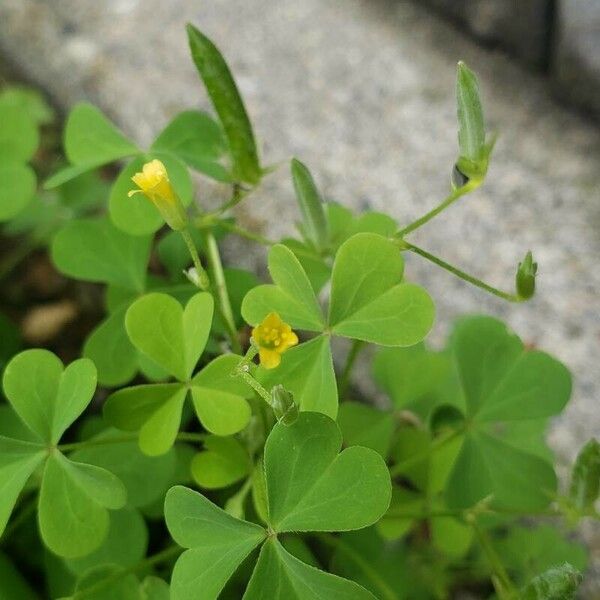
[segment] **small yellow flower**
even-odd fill
[[[157,208],[168,225],[175,230],[181,230],[185,228],[187,220],[185,211],[180,200],[173,189],[170,182],[166,168],[160,160],[155,159],[143,165],[142,171],[135,174],[131,179],[139,188],[128,192],[128,196],[130,197],[138,193],[144,194]]]
[[[265,317],[263,321],[252,330],[252,338],[259,350],[259,357],[261,365],[268,369],[276,368],[281,363],[281,354],[290,348],[298,344],[298,337],[288,324],[283,321],[277,313],[271,312]]]

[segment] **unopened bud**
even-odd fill
[[[292,424],[298,417],[298,408],[294,401],[292,393],[287,390],[281,385],[277,385],[272,388],[271,393],[272,405],[274,413],[277,419],[288,425]]]
[[[523,299],[529,299],[534,295],[535,289],[535,279],[538,265],[533,260],[532,253],[528,251],[523,261],[519,263],[516,278],[516,286],[517,294]]]

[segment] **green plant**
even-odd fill
[[[302,219],[298,239],[270,240],[237,224],[229,211],[259,192],[259,183],[274,168],[261,166],[251,123],[225,61],[211,41],[189,25],[191,54],[219,118],[191,110],[174,117],[146,152],[136,147],[93,105],[77,105],[67,119],[63,141],[68,164],[45,181],[56,197],[41,196],[20,226],[17,213],[35,193],[28,161],[37,144],[31,119],[42,110],[28,95],[0,104],[0,111],[13,111],[23,131],[1,131],[0,156],[9,156],[4,194],[20,190],[19,202],[3,212],[7,235],[19,231],[25,249],[51,240],[51,257],[58,271],[76,280],[104,284],[105,317],[85,339],[82,358],[67,365],[46,349],[21,351],[13,332],[3,337],[4,393],[8,402],[0,407],[0,598],[175,599],[444,599],[463,589],[504,600],[573,598],[586,565],[586,550],[547,524],[524,527],[523,517],[553,518],[569,527],[583,518],[599,519],[595,508],[600,486],[600,445],[589,441],[575,462],[569,491],[561,494],[544,435],[549,418],[563,411],[572,390],[568,368],[545,353],[528,347],[500,321],[479,315],[458,320],[444,350],[433,351],[423,343],[434,321],[434,303],[425,289],[404,279],[404,255],[418,254],[484,290],[515,303],[534,295],[537,266],[529,252],[517,268],[515,293],[494,288],[411,243],[406,236],[484,183],[494,141],[487,139],[476,77],[462,62],[458,67],[459,157],[453,171],[450,194],[441,204],[401,230],[391,216],[372,212],[356,215],[336,203],[324,203],[308,167],[293,158],[291,176]],[[222,265],[218,241],[232,234],[267,247],[271,283],[261,284],[252,273]],[[385,410],[352,400],[353,368],[362,349],[374,345],[373,380],[390,398]],[[119,161],[120,170],[108,191],[108,216],[97,203],[76,202],[65,217],[64,203],[51,200],[101,187],[94,170]],[[207,213],[196,203],[189,169],[231,187],[230,199]],[[345,364],[335,371],[331,338],[348,340]]]

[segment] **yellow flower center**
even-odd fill
[[[252,337],[259,350],[259,356],[261,364],[266,368],[275,368],[281,363],[281,354],[298,343],[298,337],[292,330],[290,325],[282,321],[277,313],[272,312],[268,314],[262,322],[253,329],[252,333]]]

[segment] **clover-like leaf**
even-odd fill
[[[25,600],[39,600],[39,596],[30,585],[28,581],[4,554],[0,552],[0,597],[8,600],[12,599]]]
[[[172,537],[181,546],[188,549],[178,560],[173,571],[171,585],[172,597],[181,600],[203,600],[216,599],[227,581],[244,558],[266,538],[267,533],[263,528],[255,524],[234,518],[208,500],[204,496],[186,488],[178,486],[173,488],[168,492],[165,502],[165,519]]]
[[[234,518],[199,494],[183,487],[175,487],[168,492],[165,504],[165,514],[168,528],[176,542],[188,549],[177,561],[172,577],[172,595],[179,600],[215,600],[228,579],[251,551],[266,540],[244,598],[286,598],[302,600],[310,598],[348,598],[373,599],[372,595],[356,584],[322,572],[305,564],[288,553],[271,534],[289,531],[328,531],[357,529],[372,524],[380,518],[389,505],[391,489],[389,474],[385,463],[377,453],[367,448],[353,447],[338,454],[341,447],[341,434],[334,421],[319,413],[303,412],[291,426],[279,422],[270,433],[265,449],[265,470],[268,531],[255,524]]]
[[[91,465],[71,461],[58,452],[53,452],[46,461],[39,500],[39,523],[41,536],[45,544],[55,553],[68,558],[74,558],[88,554],[100,546],[108,533],[109,517],[107,509],[120,509],[126,504],[126,490],[118,478],[104,469]]]
[[[431,329],[434,317],[434,306],[430,297],[424,289],[414,284],[401,283],[403,272],[403,260],[395,244],[379,235],[361,232],[345,242],[337,252],[332,275],[332,286],[328,320],[333,334],[389,346],[411,346],[421,341]]]
[[[0,108],[0,119],[2,123],[2,127],[0,130],[0,160],[3,164],[8,161],[20,163],[24,163],[28,161],[32,158],[38,147],[39,143],[39,134],[37,126],[34,120],[22,106],[12,105],[2,105]]]
[[[255,325],[262,321],[266,315],[272,312],[277,312],[283,320],[294,328],[312,331],[321,331],[324,327],[324,319],[316,297],[310,282],[304,270],[292,251],[282,244],[277,244],[270,249],[268,263],[269,269],[274,285],[262,285],[252,289],[246,296],[242,304],[242,314],[249,324]]]
[[[49,351],[38,349],[24,351],[13,358],[6,368],[3,379],[4,391],[9,401],[24,423],[43,441],[52,444],[56,444],[64,432],[81,414],[90,402],[96,387],[96,371],[92,362],[87,359],[81,359],[72,363],[65,369],[59,358]]]
[[[466,508],[492,494],[494,506],[517,509],[538,509],[547,505],[555,493],[556,477],[551,464],[519,442],[515,435],[514,425],[522,421],[542,421],[562,410],[570,395],[571,379],[566,367],[545,353],[525,349],[521,341],[498,320],[484,317],[460,320],[455,330],[451,344],[466,402],[466,418],[469,425],[462,435],[462,445],[448,480],[446,496],[450,506]]]
[[[286,351],[278,368],[269,370],[259,366],[256,375],[257,379],[268,389],[277,384],[282,384],[285,388],[293,393],[294,399],[302,411],[318,411],[335,419],[338,407],[338,393],[329,340],[327,336],[321,335]]]
[[[320,570],[303,562],[289,553],[277,539],[271,538],[261,548],[259,559],[243,599],[246,600],[375,600],[375,596],[359,585],[354,582]]]
[[[249,388],[241,379],[232,377],[232,373],[243,357],[227,354],[215,359],[194,376],[191,382],[191,391],[192,399],[197,416],[206,429],[212,433],[223,436],[230,435],[242,430],[247,424],[251,415],[250,407],[245,398],[250,395]]]
[[[135,236],[129,235],[116,228],[106,217],[95,219],[84,219],[71,221],[61,229],[55,237],[52,244],[52,258],[54,263],[61,272],[71,277],[82,280],[112,284],[133,291],[140,292],[144,290],[147,265],[150,253],[151,240],[149,236]]]
[[[187,304],[184,311],[179,302],[169,295],[160,293],[152,293],[144,296],[131,305],[126,314],[126,328],[131,341],[145,355],[180,381],[184,382],[188,380],[206,344],[212,322],[214,305],[212,297],[207,293],[196,294]]]
[[[368,405],[356,402],[345,402],[340,405],[338,417],[338,425],[343,433],[344,446],[361,446],[373,449],[385,458],[388,454],[395,428],[393,416],[389,413],[374,408]]]
[[[357,446],[348,448],[338,455],[342,444],[342,436],[336,424],[328,417],[319,413],[301,413],[296,421],[290,426],[279,424],[272,430],[265,447],[265,467],[269,512],[269,524],[276,531],[339,531],[363,528],[376,522],[388,507],[390,500],[390,483],[388,470],[380,455],[372,450]]]

